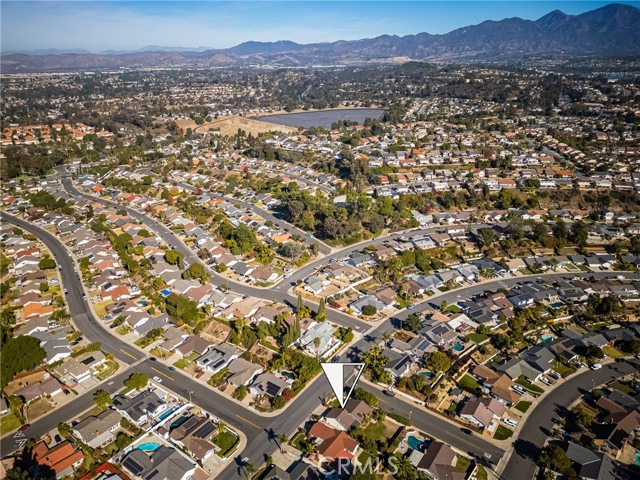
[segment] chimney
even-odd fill
[[[96,429],[95,434],[96,439],[100,434],[99,430]]]

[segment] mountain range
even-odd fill
[[[125,67],[198,67],[263,65],[282,66],[339,65],[355,65],[397,63],[413,60],[426,61],[448,61],[503,60],[535,55],[578,56],[640,56],[640,9],[629,5],[611,4],[579,15],[569,15],[556,10],[534,21],[516,17],[482,23],[457,29],[445,34],[434,35],[427,33],[403,36],[384,35],[368,39],[309,44],[301,44],[289,41],[263,42],[249,41],[228,49],[217,49],[150,46],[131,52],[108,51],[96,53],[48,50],[38,52],[6,54],[0,58],[2,71],[6,73],[120,68]]]

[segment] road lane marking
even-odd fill
[[[239,415],[236,415],[237,417],[251,425],[258,429],[260,429],[262,428],[258,425],[254,423]]]
[[[174,381],[174,379],[168,375],[162,372],[154,367],[152,367],[152,371],[153,370],[158,373],[162,375],[172,381]]]
[[[121,348],[120,347],[120,351],[125,354],[132,358],[133,359],[137,361],[138,359],[138,358],[131,354]]]

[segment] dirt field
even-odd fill
[[[214,319],[201,333],[203,337],[214,342],[219,343],[225,341],[231,330],[231,328],[223,323],[219,322]]]
[[[192,128],[195,133],[205,133],[209,131],[209,128],[220,129],[221,135],[232,135],[236,134],[239,128],[248,133],[255,135],[274,131],[288,133],[298,132],[296,128],[290,127],[254,120],[248,118],[237,116],[229,116],[227,117],[220,117],[212,121],[199,126],[193,120],[181,120],[175,123],[184,131],[188,128]]]

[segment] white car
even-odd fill
[[[154,376],[153,379],[156,383],[162,383],[162,379],[158,376]]]
[[[602,368],[602,365],[599,363],[595,363],[590,366],[590,368],[595,371],[596,371]]]
[[[510,418],[505,418],[501,420],[506,424],[512,427],[516,427],[518,423],[518,422]]]

